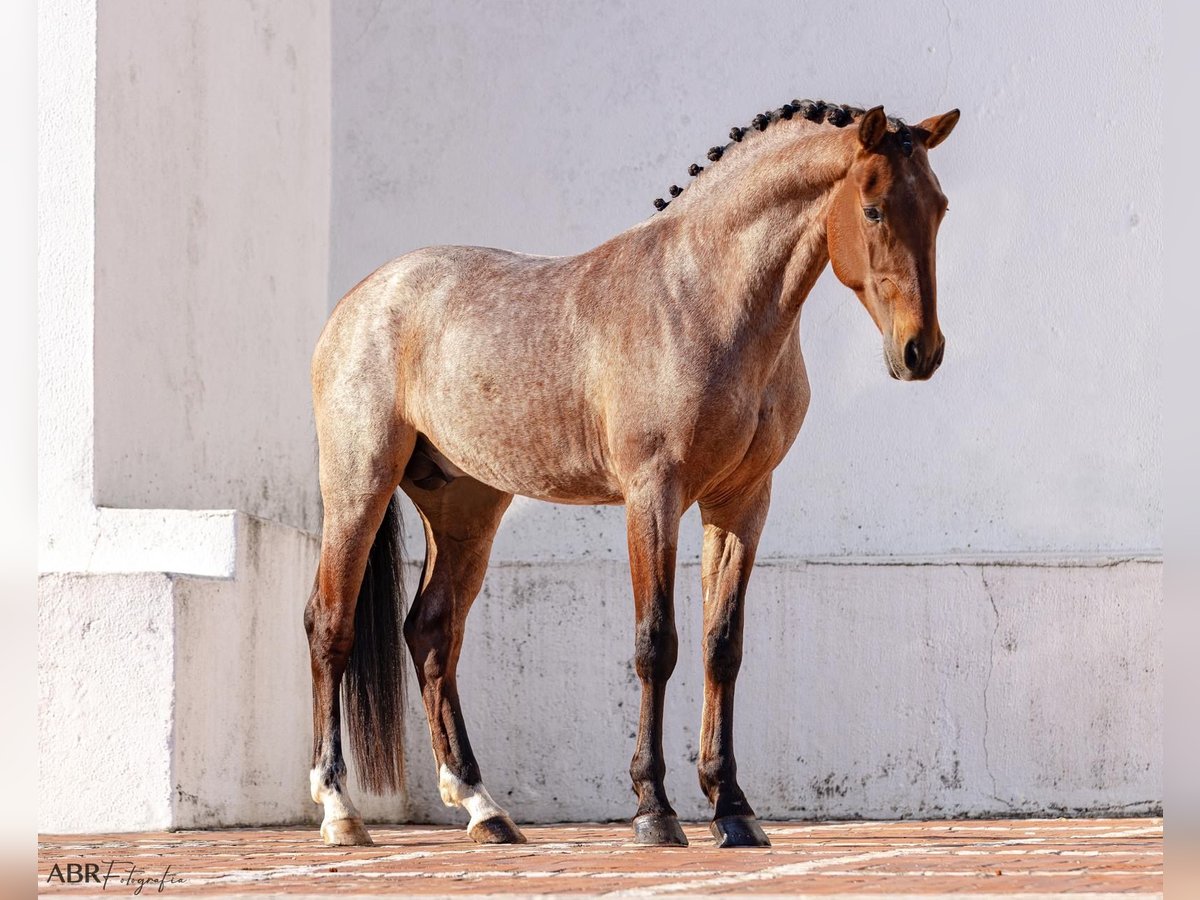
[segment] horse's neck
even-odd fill
[[[706,175],[675,202],[662,221],[667,260],[678,259],[681,270],[696,272],[695,302],[705,306],[720,340],[741,357],[771,365],[796,327],[802,303],[827,263],[826,219],[835,190],[849,167],[850,152],[843,133],[811,135],[808,148],[777,142],[730,166],[724,177],[705,184]],[[718,175],[724,159],[712,174]]]

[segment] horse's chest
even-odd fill
[[[700,481],[753,480],[772,470],[781,462],[799,432],[809,405],[810,391],[802,359],[797,351],[783,359],[768,383],[759,391],[737,398],[714,396],[702,406],[702,413],[695,424],[691,467]]]

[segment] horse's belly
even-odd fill
[[[491,421],[485,428],[459,422],[442,427],[432,426],[426,436],[449,465],[451,476],[460,473],[505,492],[551,502],[582,505],[621,503],[622,496],[618,483],[581,429],[547,430],[532,422]]]

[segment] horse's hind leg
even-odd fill
[[[357,504],[352,516],[331,515],[327,504],[317,582],[305,611],[305,626],[309,638],[313,691],[314,745],[310,789],[313,801],[323,806],[322,838],[329,844],[371,844],[371,840],[348,793],[341,739],[342,702],[340,690],[354,644],[356,608],[368,558],[393,490],[380,487],[379,492]]]
[[[315,588],[305,610],[304,622],[309,641],[313,691],[314,748],[310,784],[311,798],[325,809],[320,833],[327,844],[368,844],[373,843],[347,790],[341,731],[344,700],[360,781],[376,794],[398,790],[403,786],[402,750],[403,698],[400,622],[401,614],[395,490],[415,442],[415,432],[384,413],[363,424],[365,402],[360,398],[341,404],[337,393],[315,393],[320,454],[320,477],[324,511],[321,552]],[[340,690],[345,676],[347,689],[344,698]]]
[[[702,564],[704,607],[704,629],[703,644],[705,683],[698,771],[701,787],[714,807],[714,817],[710,827],[719,847],[771,845],[737,781],[733,741],[734,688],[742,657],[742,638],[746,589],[769,502],[770,476],[759,486],[718,505],[700,504],[704,533]]]
[[[459,698],[456,675],[467,615],[483,581],[494,536],[512,496],[468,478],[459,478],[430,490],[420,488],[407,479],[401,485],[421,512],[425,524],[427,552],[421,588],[406,619],[403,632],[412,655],[428,719],[438,775],[440,795],[445,805],[463,807],[470,815],[468,834],[478,843],[520,843],[526,840],[505,810],[493,801],[483,783],[469,740]]]

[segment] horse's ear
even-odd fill
[[[911,129],[928,150],[937,146],[951,133],[960,117],[959,109],[953,109],[945,113],[928,118]]]
[[[873,151],[879,146],[887,132],[887,120],[883,106],[876,106],[865,113],[859,123],[859,140],[863,148],[868,151]]]

